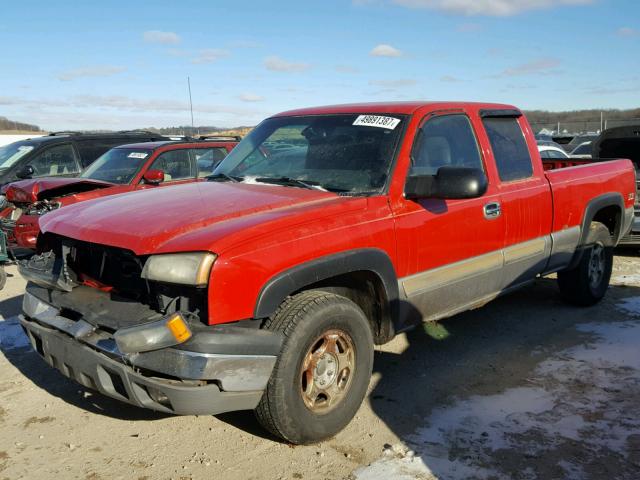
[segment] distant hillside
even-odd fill
[[[550,132],[572,134],[583,132],[598,132],[603,129],[628,125],[635,125],[640,124],[640,108],[624,110],[614,109],[599,110],[595,109],[587,110],[554,112],[537,110],[524,112],[530,123],[534,132]]]
[[[231,128],[223,128],[212,126],[199,126],[195,127],[187,126],[177,126],[175,127],[156,128],[154,127],[144,128],[143,130],[153,131],[165,135],[188,135],[193,136],[209,134],[222,135],[239,135],[244,136],[254,127],[246,126],[242,126]]]
[[[595,109],[557,112],[537,110],[527,111],[524,112],[531,123],[584,122],[600,121],[601,113],[604,119],[613,120],[623,120],[640,119],[640,107],[635,109],[621,110],[617,109],[599,110]]]
[[[7,133],[37,132],[42,131],[39,126],[15,121],[2,116],[0,116],[0,132]]]

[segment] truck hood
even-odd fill
[[[114,186],[114,184],[102,181],[80,178],[58,177],[43,178],[22,180],[12,183],[5,187],[7,199],[14,203],[31,203],[41,200],[49,200],[53,198],[102,188],[106,188]]]
[[[324,206],[328,203],[347,200],[333,193],[291,187],[257,184],[206,182],[198,182],[183,185],[133,192],[88,201],[68,206],[41,217],[40,226],[42,232],[50,232],[80,240],[128,249],[139,255],[159,253],[165,243],[171,242],[170,251],[207,250],[216,236],[211,227],[218,227],[228,235],[230,231],[221,226],[229,221],[241,217],[253,217],[254,222],[266,222],[267,218],[255,218],[263,215],[303,206]],[[206,242],[180,242],[179,238],[207,228],[209,234]]]

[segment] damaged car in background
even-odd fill
[[[197,140],[152,142],[123,145],[108,151],[75,178],[39,178],[19,181],[8,185],[5,190],[7,199],[13,206],[13,211],[4,218],[0,218],[0,225],[8,237],[10,248],[28,253],[35,249],[39,218],[53,210],[79,202],[142,189],[173,185],[200,180],[211,174],[220,161],[237,145],[240,137],[218,137],[208,136]]]
[[[50,365],[86,387],[137,406],[174,414],[212,414],[253,408],[261,424],[273,434],[294,444],[320,441],[336,434],[352,419],[366,395],[372,371],[374,346],[388,342],[397,334],[423,322],[442,319],[473,308],[534,281],[537,277],[557,273],[560,292],[569,302],[583,307],[597,303],[606,294],[612,269],[612,249],[632,225],[636,174],[629,160],[591,163],[569,168],[544,168],[529,124],[518,108],[508,105],[479,103],[407,102],[320,107],[281,113],[262,122],[222,161],[208,180],[172,187],[171,194],[152,188],[61,208],[41,217],[36,256],[19,264],[19,271],[28,280],[20,321],[35,351]]]

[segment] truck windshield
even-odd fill
[[[379,192],[385,185],[405,122],[405,115],[387,114],[333,114],[304,116],[276,117],[265,120],[237,145],[215,170],[210,179],[218,181],[239,181],[280,184],[295,187],[307,188],[311,187],[348,194],[365,194]]]
[[[34,149],[34,146],[26,144],[23,142],[15,142],[1,147],[0,148],[0,169],[7,169],[14,165],[19,159],[23,157]]]
[[[129,184],[151,154],[152,150],[136,148],[114,148],[105,153],[82,172],[78,177],[103,181],[118,184]]]

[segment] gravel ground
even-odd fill
[[[11,266],[8,285],[0,294],[0,479],[38,478],[119,479],[201,479],[407,479],[518,478],[640,479],[640,340],[640,258],[627,251],[616,258],[612,285],[605,300],[593,308],[580,309],[565,305],[559,298],[554,279],[542,279],[531,287],[431,327],[412,331],[377,349],[370,394],[351,424],[335,438],[313,446],[293,446],[279,442],[261,430],[250,411],[213,416],[174,417],[142,410],[90,392],[48,367],[30,348],[16,321],[24,284]]]

